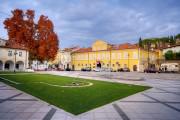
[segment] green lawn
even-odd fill
[[[65,110],[76,115],[90,110],[97,107],[110,103],[114,101],[142,91],[147,89],[151,87],[132,85],[116,83],[91,80],[76,78],[60,76],[51,75],[43,74],[25,74],[23,75],[0,75],[0,77],[6,78],[6,79],[17,82],[22,84],[16,84],[0,79],[0,81],[2,81],[16,88],[39,98]],[[84,87],[58,87],[70,84],[73,82],[77,82],[75,81],[82,82],[89,82],[94,84],[92,86]],[[51,85],[60,85],[58,86],[49,86]],[[48,84],[42,84],[42,82],[46,83]]]

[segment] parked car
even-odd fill
[[[128,68],[120,68],[116,71],[121,72],[130,72],[130,69]]]
[[[120,68],[116,70],[119,72],[123,72],[123,68]]]
[[[101,68],[101,71],[108,72],[113,72],[113,69],[111,68]]]
[[[71,71],[71,69],[69,68],[64,69],[67,71]]]
[[[101,72],[102,71],[101,68],[94,68],[93,71],[97,72]]]
[[[84,67],[86,68],[82,68],[81,71],[91,71],[91,68],[89,67]]]
[[[158,72],[160,71],[155,68],[148,68],[143,70],[145,71],[143,72],[148,73],[160,73]]]
[[[180,67],[178,63],[164,63],[160,65],[162,66],[160,68],[161,72],[179,72],[180,71]]]
[[[123,68],[123,72],[130,72],[130,69],[128,68]]]
[[[28,68],[24,71],[27,72],[34,72],[34,70],[29,68]]]

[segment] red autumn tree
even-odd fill
[[[37,24],[35,24],[34,19],[35,14],[33,10],[28,10],[25,12],[19,9],[14,9],[16,10],[12,11],[12,17],[10,18],[8,18],[4,21],[5,29],[7,29],[8,35],[9,37],[8,42],[8,46],[14,47],[25,48],[29,51],[31,60],[36,59],[41,61],[46,60],[53,60],[55,57],[57,53],[58,47],[58,38],[55,32],[54,31],[54,27],[52,21],[48,19],[49,18],[42,15],[41,15]]]
[[[52,21],[48,19],[48,17],[41,15],[39,20],[38,23],[37,27],[39,44],[38,51],[39,59],[42,60],[54,60],[54,59],[56,56],[58,49],[58,38],[55,32],[54,31],[54,27]]]
[[[24,37],[23,33],[24,29],[23,11],[19,9],[15,9],[17,10],[12,11],[13,16],[11,18],[7,18],[4,22],[5,28],[5,30],[6,28],[8,33],[9,39],[7,43],[9,47],[10,46],[19,47],[17,46],[25,47],[21,44],[23,44]]]

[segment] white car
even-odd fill
[[[29,69],[29,68],[24,71],[29,72],[34,72],[34,70],[33,69]]]
[[[93,71],[98,72],[102,71],[101,70],[101,68],[94,68]]]

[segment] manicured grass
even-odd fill
[[[30,75],[24,74],[26,75],[0,75],[0,77],[2,77],[16,82],[23,83],[21,84],[14,84],[10,82],[1,79],[0,81],[2,81],[16,88],[26,92],[43,100],[48,102],[49,103],[61,108],[67,111],[76,115],[90,110],[97,107],[110,103],[114,101],[142,91],[147,89],[150,87],[142,86],[132,85],[116,83],[99,81],[93,80],[89,80],[85,79],[68,77],[51,75],[43,74],[28,74]],[[57,85],[61,86],[69,84],[76,81],[81,82],[89,82],[94,84],[92,86],[84,87],[74,87],[76,88],[66,87],[50,86],[50,84]],[[48,84],[37,83],[39,82],[48,83]]]

